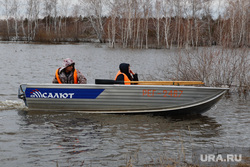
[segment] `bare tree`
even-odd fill
[[[69,9],[71,5],[71,1],[65,0],[60,0],[61,6],[62,7],[61,12],[61,17],[65,18],[64,19],[64,24],[63,22],[64,26],[63,24],[64,29],[63,32],[64,30],[64,35],[66,35],[67,23],[67,18],[69,13]],[[60,20],[61,22],[61,19]]]
[[[156,23],[155,22],[156,33],[157,45],[159,48],[160,44],[160,19],[162,15],[161,8],[162,4],[161,0],[156,0],[155,5],[155,11]]]
[[[24,26],[24,16],[21,16],[20,21],[21,19],[21,21],[22,35],[25,36],[26,36],[26,34]]]
[[[54,33],[57,34],[57,24],[58,10],[58,0],[51,0],[52,8],[53,13],[52,11],[54,22]]]
[[[235,45],[240,46],[246,44],[244,41],[246,39],[247,29],[247,24],[249,20],[250,14],[249,12],[250,2],[245,0],[240,0],[242,1],[233,1],[231,2],[232,8],[231,12],[233,12],[235,17],[235,19],[233,19],[236,23],[235,28],[235,32],[231,31],[234,35],[235,40],[233,42]],[[232,11],[234,10],[235,12]],[[233,24],[232,21],[231,23]]]
[[[18,40],[18,22],[20,13],[19,10],[19,1],[17,0],[13,0],[12,3],[11,9],[10,12],[14,19],[14,23],[15,27],[14,25],[15,29],[14,27],[15,31],[15,39]]]
[[[166,44],[166,48],[170,48],[169,43],[170,27],[171,23],[171,19],[173,11],[173,4],[172,0],[164,0],[163,3],[163,7],[162,11],[163,9],[163,14],[165,18],[164,25],[164,39]]]
[[[185,19],[183,24],[185,25],[182,25],[186,28],[183,29],[183,33],[182,35],[184,39],[183,43],[186,49],[188,49],[190,45],[190,40],[191,42],[190,38],[191,26],[191,22],[190,7],[190,2],[187,0],[188,1],[184,1],[183,10],[183,16]]]
[[[142,48],[141,41],[140,43],[141,38],[140,38],[142,26],[141,28],[141,25],[142,14],[139,8],[136,19],[136,31],[135,44],[136,44],[138,48]],[[140,8],[140,6],[137,7]]]
[[[44,0],[44,7],[43,12],[44,10],[44,15],[46,19],[45,21],[46,33],[49,34],[51,29],[51,23],[52,19],[51,21],[52,13],[52,4],[51,0]]]
[[[78,40],[78,33],[79,29],[78,31],[78,26],[80,11],[80,6],[78,4],[74,4],[76,5],[73,5],[73,10],[74,24],[74,34],[73,32],[75,40]]]
[[[28,18],[27,16],[28,22],[28,26],[27,24],[28,28],[27,35],[27,39],[28,41],[32,40],[31,37],[32,27],[33,29],[32,24],[33,16],[33,12],[32,11],[33,7],[34,3],[33,5],[33,0],[28,0],[27,5],[27,14]]]
[[[149,23],[149,19],[151,11],[151,1],[149,0],[142,0],[143,4],[142,3],[143,13],[144,22],[143,20],[144,25],[144,29],[142,37],[145,36],[145,46],[147,50],[148,48],[148,37]]]
[[[224,20],[223,19],[223,14],[220,9],[222,7],[221,5],[221,1],[218,1],[218,5],[216,11],[218,11],[218,16],[217,21],[216,25],[217,23],[216,31],[217,35],[216,38],[217,36],[217,41],[219,45],[222,45],[223,31],[225,27],[226,24]]]
[[[28,0],[27,4],[27,8],[28,24],[28,38],[27,36],[28,41],[32,40],[34,39],[36,35],[36,31],[38,27],[39,24],[38,24],[40,9],[40,0]],[[34,27],[33,25],[34,23]]]
[[[131,27],[132,23],[131,24],[132,20],[132,0],[126,0],[124,4],[124,6],[126,10],[124,12],[124,18],[126,21],[124,24],[124,33],[123,38],[124,36],[123,41],[123,47],[127,47],[128,46],[128,42],[131,41],[132,37],[132,25]]]
[[[134,0],[132,4],[132,14],[133,12],[132,21],[132,34],[133,32],[132,42],[133,44],[132,45],[134,49],[137,45],[138,49],[140,46],[139,38],[140,30],[140,23],[141,15],[140,6],[138,0]]]
[[[175,12],[176,19],[175,22],[176,23],[175,26],[175,32],[174,30],[175,34],[174,32],[175,39],[177,43],[177,47],[181,47],[181,31],[182,15],[182,0],[176,0],[174,4]]]
[[[8,0],[3,0],[4,12],[5,17],[6,21],[7,29],[7,37],[9,41],[10,35],[10,29],[9,20],[11,8],[11,4],[9,3],[12,1]]]
[[[97,37],[101,43],[104,42],[104,38],[103,37],[104,34],[103,23],[104,25],[102,17],[103,15],[103,7],[105,3],[105,0],[79,0],[80,4],[84,7],[84,9],[87,13],[88,18],[97,36]]]
[[[108,28],[109,42],[109,46],[113,48],[114,48],[116,39],[116,19],[118,19],[118,14],[119,10],[121,7],[120,3],[118,2],[120,1],[109,1],[109,6],[110,10],[109,15],[111,18],[111,27],[110,25],[110,21],[109,24]]]
[[[189,2],[191,5],[191,11],[192,19],[192,23],[190,29],[191,27],[191,40],[192,46],[196,46],[196,47],[198,46],[199,38],[199,23],[198,21],[201,13],[202,7],[202,0],[190,0]]]
[[[205,27],[205,31],[206,31],[208,35],[208,39],[205,40],[209,42],[206,43],[206,45],[211,46],[212,42],[212,29],[211,31],[212,25],[211,26],[212,22],[211,24],[212,19],[211,6],[211,1],[209,0],[204,0],[203,2],[203,6],[204,16],[205,20],[202,21],[205,21],[204,24],[206,28]]]
[[[34,25],[33,36],[33,40],[35,38],[39,24],[39,20],[40,8],[41,3],[40,0],[34,0],[33,4],[34,2],[34,7],[33,11],[34,15]]]

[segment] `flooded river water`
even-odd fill
[[[48,45],[34,44],[0,43],[1,72],[0,93],[0,166],[5,167],[62,166],[87,166],[91,167],[106,166],[111,167],[132,165],[133,166],[158,166],[175,162],[191,163],[192,147],[208,148],[215,147],[250,147],[250,97],[240,98],[236,95],[226,96],[213,108],[200,116],[183,116],[177,117],[157,116],[148,114],[140,115],[93,114],[48,112],[27,112],[23,102],[17,98],[17,91],[20,83],[51,83],[56,69],[61,65],[64,58],[71,57],[76,63],[76,68],[80,70],[88,80],[88,83],[94,83],[94,79],[99,78],[113,79],[118,70],[118,66],[122,62],[130,63],[133,71],[138,73],[141,80],[168,80],[166,72],[170,65],[171,51],[161,50],[153,50],[110,49],[105,46],[92,44],[76,45]]]

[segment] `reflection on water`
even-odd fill
[[[21,121],[19,132],[25,134],[20,142],[20,148],[26,151],[27,156],[31,158],[29,163],[34,163],[39,160],[33,157],[51,157],[47,163],[40,159],[39,164],[56,162],[59,164],[81,164],[98,166],[102,161],[109,164],[102,164],[102,166],[118,166],[128,162],[131,155],[136,156],[137,165],[151,164],[152,158],[156,160],[162,153],[167,154],[169,158],[175,158],[171,155],[182,155],[181,150],[183,146],[187,150],[196,144],[196,139],[199,139],[198,145],[203,144],[210,138],[215,138],[221,133],[218,127],[222,126],[214,119],[207,116],[177,117],[171,117],[157,116],[149,114],[145,115],[126,115],[104,114],[59,113],[57,112],[51,113],[18,111]],[[191,152],[186,152],[187,156]],[[203,142],[202,138],[206,139]]]

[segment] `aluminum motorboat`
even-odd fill
[[[58,111],[78,111],[86,113],[153,113],[176,114],[200,114],[208,110],[215,105],[228,89],[228,88],[207,87],[168,85],[129,85],[110,83],[112,84],[102,83],[96,84],[21,84],[18,93],[18,97],[22,99],[29,110]]]

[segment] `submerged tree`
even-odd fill
[[[218,18],[212,12],[212,5],[216,0],[123,0],[80,0],[74,4],[70,1],[62,0],[32,0],[24,1],[21,11],[20,1],[16,0],[0,0],[3,9],[4,23],[1,28],[3,39],[9,40],[14,39],[22,39],[18,37],[26,36],[27,40],[32,41],[34,40],[52,42],[68,40],[91,39],[98,39],[99,42],[104,42],[108,39],[110,47],[114,47],[116,43],[124,47],[140,48],[159,47],[171,48],[174,45],[180,48],[185,47],[209,46],[212,44],[216,44],[228,47],[234,47],[249,46],[250,40],[249,36],[250,32],[249,28],[250,18],[249,8],[250,0],[227,0],[223,5],[218,3]],[[222,5],[225,10],[219,10]]]

